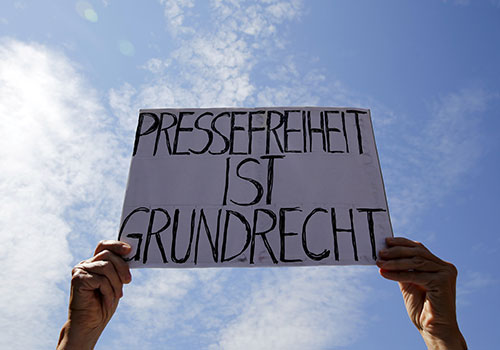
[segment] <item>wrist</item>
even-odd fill
[[[92,350],[97,342],[98,339],[101,332],[95,329],[93,330],[87,330],[83,329],[73,322],[69,318],[63,326],[61,330],[59,341],[56,350]]]
[[[456,329],[440,331],[441,332],[435,332],[435,334],[431,334],[423,330],[420,332],[429,350],[467,350],[467,344],[457,325]]]

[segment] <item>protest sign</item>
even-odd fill
[[[140,110],[118,239],[132,245],[132,252],[126,259],[132,267],[228,267],[375,264],[378,250],[385,246],[384,239],[393,235],[369,110],[353,108],[305,107],[265,108],[149,109]]]

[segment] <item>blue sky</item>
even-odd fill
[[[459,270],[457,297],[459,323],[471,349],[490,348],[500,342],[498,312],[500,239],[498,225],[500,126],[500,4],[499,0],[351,1],[174,1],[57,1],[5,1],[0,4],[0,228],[1,232],[0,343],[2,348],[16,344],[18,348],[43,349],[54,345],[66,316],[71,266],[89,256],[99,239],[116,238],[138,109],[155,107],[266,106],[309,105],[370,107],[395,234],[422,241],[437,255],[456,264]],[[358,349],[422,349],[425,345],[408,319],[396,284],[379,278],[376,267],[329,267],[317,268],[166,270],[133,270],[134,283],[126,287],[124,300],[96,348],[147,349]]]

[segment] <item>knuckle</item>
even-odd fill
[[[106,249],[106,248],[109,244],[109,240],[101,240],[97,245],[97,246],[94,252],[94,255],[98,255],[98,253]]]
[[[81,273],[84,268],[84,263],[86,262],[85,260],[81,262],[73,267],[71,272],[72,274],[72,276],[81,274]]]
[[[104,242],[106,241],[102,240],[97,244],[97,245],[94,251],[94,256],[98,255],[99,252],[103,250],[103,247],[105,243]]]
[[[102,250],[97,256],[100,258],[109,259],[112,254],[109,250],[105,249],[106,250]]]
[[[81,267],[77,266],[74,269],[73,267],[72,274],[71,283],[74,284],[78,284],[84,277],[85,273],[82,269]]]
[[[109,264],[109,262],[105,260],[99,260],[94,262],[95,266],[101,269],[107,269]]]
[[[458,274],[458,271],[456,267],[451,263],[447,262],[447,268],[449,272],[451,278],[456,278]]]

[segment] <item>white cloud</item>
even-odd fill
[[[444,196],[470,168],[478,156],[473,115],[484,107],[488,96],[481,90],[463,90],[444,97],[431,106],[432,116],[425,119],[425,126],[413,125],[406,130],[401,125],[407,118],[399,116],[375,100],[355,94],[340,82],[318,69],[303,71],[293,55],[274,56],[269,54],[286,46],[286,41],[280,30],[286,22],[300,18],[301,3],[269,0],[248,4],[240,2],[218,0],[211,3],[211,13],[204,13],[212,24],[200,23],[191,28],[187,24],[200,17],[196,6],[183,7],[177,2],[164,3],[171,32],[176,35],[178,48],[168,56],[148,61],[145,67],[156,75],[136,89],[128,84],[110,91],[110,104],[131,136],[135,126],[138,108],[151,107],[186,107],[280,105],[346,105],[371,107],[377,129],[387,149],[384,172],[390,191],[390,204],[397,226],[409,223],[406,213],[420,211],[425,205]],[[181,286],[176,295],[169,287],[154,291],[159,282],[169,286],[168,272],[143,273],[137,290],[132,293],[139,301],[125,303],[127,312],[136,315],[142,307],[140,293],[147,297],[148,302],[166,311],[158,316],[153,309],[146,313],[152,319],[136,323],[141,339],[129,333],[128,343],[147,347],[148,340],[166,337],[174,327],[177,334],[200,337],[200,347],[210,343],[212,348],[233,349],[258,348],[290,349],[299,348],[329,348],[346,345],[355,340],[354,329],[359,329],[363,318],[361,304],[366,293],[353,278],[360,270],[337,268],[333,270],[277,270],[255,273],[226,270],[210,272],[203,270],[198,273],[183,271],[172,276]],[[464,164],[457,166],[452,149],[462,152]],[[397,140],[398,148],[390,149],[396,135],[406,135],[404,140]],[[213,291],[208,296],[199,291]],[[175,321],[170,315],[180,315]],[[250,283],[243,276],[251,276]],[[178,341],[170,338],[168,344]],[[330,325],[327,332],[323,324]],[[114,327],[122,325],[121,320]]]
[[[2,167],[0,174],[0,224],[2,235],[0,306],[1,348],[13,347],[39,349],[54,346],[63,318],[56,318],[64,315],[72,258],[71,251],[90,250],[83,237],[93,238],[106,236],[116,225],[118,216],[120,189],[116,186],[117,173],[121,170],[123,155],[117,152],[117,143],[109,128],[108,120],[96,94],[85,82],[66,57],[39,45],[5,39],[0,42],[0,131],[0,163]],[[98,208],[108,212],[104,215]]]
[[[184,26],[184,10],[194,7],[194,3],[193,0],[160,0],[160,2],[164,7],[164,13],[167,20],[166,22],[168,27],[172,34],[176,35],[179,33],[193,33],[193,29],[188,26]]]
[[[270,48],[283,45],[283,38],[276,33],[276,26],[286,21],[300,17],[302,5],[300,1],[287,1],[267,0],[250,4],[231,1],[212,1],[210,14],[202,14],[209,23],[192,19],[201,17],[200,13],[196,14],[195,2],[187,1],[162,0],[169,29],[177,38],[180,46],[168,57],[149,60],[144,67],[157,75],[141,87],[136,95],[130,93],[131,89],[127,85],[111,90],[110,97],[113,106],[126,104],[132,108],[127,112],[120,110],[119,114],[125,119],[135,118],[135,114],[138,108],[148,107],[213,106],[228,106],[253,104],[256,91],[263,91],[251,79],[252,70],[257,62],[263,62]],[[191,15],[189,24],[184,24],[186,15]],[[131,121],[123,123],[131,126]]]
[[[264,0],[251,5],[236,1],[211,1],[208,27],[204,22],[194,27],[186,24],[197,9],[193,2],[162,0],[169,29],[178,41],[178,49],[167,57],[151,59],[144,65],[156,76],[137,88],[127,84],[109,91],[109,102],[120,124],[112,126],[94,91],[65,57],[42,46],[10,41],[0,43],[0,110],[2,121],[0,192],[2,198],[0,216],[3,244],[1,302],[0,325],[7,336],[0,340],[2,347],[43,348],[54,345],[60,325],[49,316],[54,308],[64,313],[62,302],[68,285],[70,265],[76,237],[83,239],[77,256],[86,256],[93,247],[86,237],[108,237],[116,225],[128,160],[127,148],[121,151],[111,129],[131,140],[139,107],[261,105],[314,105],[318,104],[374,106],[384,113],[374,113],[376,123],[387,123],[389,130],[396,130],[392,113],[375,102],[355,95],[340,82],[317,70],[302,71],[292,56],[282,61],[272,60],[270,52],[287,46],[285,37],[281,35],[280,26],[299,18],[302,8],[301,1]],[[126,296],[110,327],[124,337],[116,340],[115,347],[136,349],[154,347],[153,343],[170,344],[173,329],[181,337],[200,336],[200,343],[226,349],[263,348],[269,343],[275,348],[328,348],[345,345],[355,340],[354,330],[362,326],[362,304],[367,291],[360,287],[359,268],[311,269],[164,271],[134,271],[134,283],[126,288]],[[406,151],[397,153],[390,165],[393,211],[402,223],[405,214],[393,208],[418,209],[446,192],[443,181],[454,185],[477,159],[478,149],[473,135],[476,129],[463,128],[484,105],[488,95],[479,90],[464,90],[440,99],[433,108],[433,117],[423,131],[410,140]],[[465,153],[465,169],[455,163],[449,147],[457,147]],[[261,82],[255,77],[262,73],[271,83]],[[433,154],[430,170],[424,157]],[[25,328],[32,330],[27,337]]]
[[[363,283],[370,269],[361,267],[314,268],[165,270],[134,270],[134,283],[126,287],[124,298],[116,315],[100,341],[101,346],[126,349],[176,349],[196,346],[202,349],[301,349],[308,346],[315,349],[344,346],[355,341],[363,329],[365,316],[362,311],[369,290]]]
[[[169,65],[169,61],[164,61],[158,58],[151,58],[140,68],[142,68],[149,71],[154,74],[162,74]]]
[[[355,340],[354,330],[362,325],[362,302],[367,291],[359,286],[360,269],[342,268],[324,269],[220,270],[140,272],[140,279],[128,287],[122,308],[113,322],[113,327],[125,340],[128,348],[155,348],[155,342],[165,348],[183,348],[182,338],[196,338],[200,348],[242,349],[253,348],[266,349],[266,344],[275,349],[314,348],[345,345]],[[190,27],[186,24],[201,16],[196,6],[183,7],[182,2],[163,1],[170,32],[176,36],[178,48],[167,57],[150,59],[144,67],[156,75],[137,88],[127,84],[110,90],[109,101],[114,111],[131,136],[135,127],[138,108],[155,107],[191,107],[263,105],[315,105],[326,100],[327,104],[358,105],[358,100],[338,80],[327,81],[324,73],[318,70],[302,71],[289,53],[280,57],[287,57],[286,61],[278,60],[273,52],[287,44],[277,27],[300,17],[303,5],[298,1],[266,0],[250,4],[234,1],[211,1],[211,13],[202,13],[211,21]],[[127,317],[134,326],[134,334],[124,334],[120,330]],[[255,75],[263,75],[269,83],[259,82]],[[106,337],[104,344],[119,345]]]
[[[251,3],[232,1],[215,0],[210,2],[210,12],[201,12],[194,3],[178,1],[160,1],[165,5],[166,17],[170,30],[176,33],[177,48],[166,57],[156,57],[147,61],[143,67],[153,73],[153,77],[137,88],[127,84],[110,90],[110,103],[115,112],[131,132],[135,126],[138,108],[155,107],[191,107],[281,105],[353,105],[366,106],[373,105],[370,100],[361,101],[339,81],[326,76],[321,70],[313,69],[302,71],[296,63],[294,55],[284,48],[286,44],[285,36],[276,28],[300,19],[303,9],[302,1],[263,0]],[[176,21],[171,17],[184,19]],[[202,16],[206,21],[199,20]]]
[[[362,272],[355,268],[301,268],[282,271],[277,270],[267,276],[259,285],[255,286],[249,297],[243,304],[237,317],[222,329],[218,341],[209,348],[226,350],[249,349],[328,349],[349,344],[356,338],[355,333],[359,331],[363,324],[362,306],[367,290],[359,284]]]
[[[155,348],[155,344],[164,344],[166,348],[171,342],[173,328],[177,333],[181,327],[179,320],[189,307],[185,302],[188,294],[193,288],[199,287],[195,274],[191,271],[181,270],[134,270],[133,275],[134,282],[125,288],[126,297],[122,300],[120,308],[101,342],[105,345],[108,340],[104,337],[113,333],[121,335],[109,340],[113,348],[134,349],[146,349]]]

